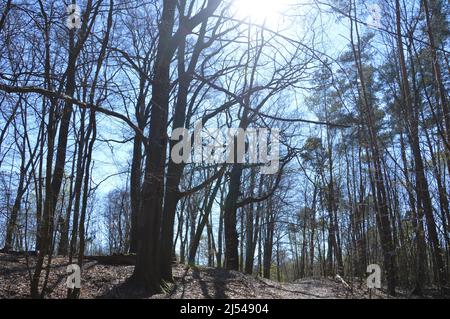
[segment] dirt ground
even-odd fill
[[[370,294],[367,289],[356,287],[349,289],[342,283],[331,279],[304,279],[291,283],[278,283],[270,280],[248,276],[238,272],[206,267],[187,267],[183,265],[176,265],[173,270],[175,283],[167,286],[164,294],[150,296],[129,287],[126,281],[132,274],[134,266],[130,265],[104,265],[94,260],[87,260],[83,267],[80,298],[85,299],[108,298],[141,298],[172,299],[206,299],[210,298],[227,299],[350,299],[388,298],[383,292],[377,291]],[[29,298],[29,287],[30,277],[25,256],[0,254],[0,299]],[[66,282],[67,278],[66,269],[68,262],[66,258],[56,257],[52,261],[48,279],[47,298],[57,299],[66,297]],[[34,257],[28,257],[28,263],[31,268],[34,262]],[[409,296],[405,294],[399,295],[404,298]]]

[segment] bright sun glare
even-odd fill
[[[285,0],[233,0],[233,10],[236,15],[239,19],[250,19],[252,23],[260,24],[264,23],[268,26],[273,26],[280,22],[282,15],[283,7],[285,7]]]

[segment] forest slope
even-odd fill
[[[187,267],[183,265],[175,265],[173,269],[175,284],[167,288],[166,293],[161,295],[147,296],[126,285],[126,280],[132,274],[134,266],[130,265],[107,265],[96,260],[87,259],[83,268],[81,298],[85,299],[102,298],[139,298],[198,299],[207,298],[230,299],[254,299],[313,299],[336,298],[340,299],[353,298],[385,298],[386,294],[379,292],[369,295],[367,290],[355,286],[352,292],[341,283],[330,279],[305,279],[299,280],[294,283],[280,283],[265,279],[245,275],[239,272],[207,267]],[[29,283],[27,267],[27,259],[22,255],[0,254],[0,298],[29,298]],[[49,278],[48,298],[66,298],[66,267],[69,261],[65,258],[58,257],[53,260]],[[29,256],[29,263],[31,267],[34,263],[34,256]]]

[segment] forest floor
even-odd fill
[[[106,265],[96,260],[88,259],[83,266],[81,289],[81,298],[85,299],[108,298],[136,298],[171,299],[202,299],[207,298],[232,299],[350,299],[387,298],[386,294],[379,290],[370,294],[364,286],[356,285],[351,289],[341,282],[331,279],[305,279],[299,280],[294,283],[280,283],[269,280],[246,275],[238,272],[206,267],[187,267],[183,265],[174,265],[173,272],[175,283],[167,287],[164,294],[148,296],[129,287],[125,281],[131,276],[134,266],[130,265]],[[0,299],[9,298],[29,298],[29,273],[25,256],[0,253]],[[57,257],[52,260],[48,279],[47,298],[66,298],[66,282],[67,278],[66,269],[68,262],[67,258]],[[399,298],[412,298],[406,292],[399,292]],[[31,268],[36,258],[31,256],[27,259]],[[431,298],[436,297],[436,291],[430,290],[427,297]]]

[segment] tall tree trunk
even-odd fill
[[[443,260],[443,255],[439,241],[429,189],[428,182],[425,175],[425,170],[420,148],[420,144],[418,126],[418,111],[414,109],[411,100],[411,94],[408,77],[401,33],[401,15],[400,0],[396,0],[397,34],[397,44],[401,71],[402,87],[402,94],[405,105],[408,131],[415,164],[416,189],[417,195],[423,206],[428,231],[431,244],[437,272],[439,277],[439,282],[442,287],[446,284],[446,272]],[[418,292],[422,293],[418,285]]]
[[[395,254],[391,229],[384,177],[382,171],[381,156],[378,144],[374,120],[374,111],[367,95],[366,83],[361,58],[362,51],[357,23],[355,24],[351,19],[351,44],[360,82],[360,88],[359,93],[362,101],[363,107],[360,113],[366,122],[368,131],[372,162],[373,162],[374,197],[376,196],[376,203],[377,217],[379,225],[379,232],[383,254],[384,265],[385,271],[387,275],[388,289],[390,295],[395,296],[396,278],[396,271]],[[357,44],[354,43],[354,33],[356,30]],[[351,5],[350,12],[354,11],[356,14],[356,8]]]
[[[164,170],[166,162],[167,136],[167,128],[170,88],[170,66],[172,57],[170,48],[175,17],[176,1],[172,0],[166,0],[163,5],[161,21],[159,25],[159,39],[155,65],[152,93],[152,106],[149,139],[145,168],[145,174],[142,189],[142,201],[141,210],[139,216],[137,258],[132,280],[136,284],[144,288],[151,293],[161,292],[161,250],[160,250],[162,210],[165,183]],[[172,249],[170,245],[169,249],[171,254]]]

